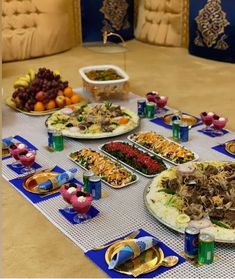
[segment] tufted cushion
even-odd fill
[[[73,0],[17,0],[4,0],[2,6],[2,43],[3,47],[2,52],[3,61],[21,60],[33,57],[42,56],[60,52],[72,47],[74,42],[73,33],[72,5]]]
[[[190,0],[190,37],[189,52],[194,55],[200,56],[206,58],[218,60],[235,63],[235,4],[233,0],[201,0],[193,1],[195,0]]]
[[[141,0],[139,8],[138,20],[137,25],[135,32],[136,38],[142,41],[151,43],[153,44],[171,46],[183,46],[186,34],[186,18],[185,14],[187,11],[187,0]]]

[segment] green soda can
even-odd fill
[[[83,173],[83,184],[84,184],[83,188],[84,192],[91,193],[92,189],[90,189],[89,178],[95,175],[94,174],[92,171],[87,171]]]
[[[174,120],[172,123],[172,135],[173,139],[178,141],[180,138],[180,125],[181,121],[179,120]]]
[[[200,234],[199,237],[198,257],[198,263],[201,264],[210,264],[213,262],[214,258],[214,236],[213,236],[209,234]]]
[[[53,147],[54,151],[62,151],[64,148],[64,139],[61,131],[57,130],[54,130],[53,133],[52,137],[53,143]]]
[[[156,107],[155,103],[151,102],[148,102],[146,105],[146,118],[154,118],[155,112],[155,105]]]

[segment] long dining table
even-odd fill
[[[59,194],[37,203],[33,204],[35,210],[39,210],[53,225],[85,252],[96,246],[100,245],[127,234],[132,231],[142,228],[157,237],[179,254],[183,251],[184,239],[183,235],[170,229],[162,224],[151,215],[145,206],[143,194],[146,187],[152,180],[137,174],[139,178],[137,182],[127,187],[116,189],[112,188],[105,184],[101,184],[108,197],[93,201],[94,206],[100,211],[99,215],[87,222],[81,224],[73,225],[69,222],[59,213],[59,209],[64,207],[64,202]],[[114,138],[96,139],[84,139],[64,138],[65,149],[60,152],[49,152],[45,147],[47,144],[47,130],[45,123],[48,116],[32,116],[17,112],[5,105],[2,106],[2,137],[18,135],[26,139],[31,143],[38,148],[36,160],[43,168],[50,167],[56,165],[65,169],[75,167],[79,168],[75,178],[82,181],[83,170],[67,157],[72,152],[87,147],[98,151],[98,146],[111,140],[118,140],[127,141],[127,136],[138,131],[154,131],[166,137],[171,137],[172,130],[153,123],[147,119],[141,119],[138,128],[128,133]],[[234,263],[235,253],[235,248],[234,244],[224,243],[216,243],[215,252],[219,259],[212,264],[196,267],[187,261],[180,265],[161,274],[161,278],[172,277],[176,278],[189,277],[220,277],[222,272],[223,277],[235,277]],[[197,126],[189,130],[189,141],[182,144],[199,155],[199,161],[233,161],[235,160],[211,148],[212,147],[235,138],[235,132],[230,131],[226,134],[220,137],[209,137],[197,131],[203,126]],[[137,101],[139,97],[130,92],[128,100],[115,100],[111,101],[137,112]],[[8,181],[19,176],[6,166],[14,160],[11,157],[2,161],[2,175]],[[25,202],[30,202],[26,197]],[[9,187],[13,187],[9,182]]]

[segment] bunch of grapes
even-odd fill
[[[42,101],[45,105],[51,100],[56,98],[59,91],[63,91],[68,85],[68,81],[62,81],[60,75],[54,74],[51,70],[44,68],[39,68],[39,69],[31,83],[26,87],[20,87],[16,89],[13,93],[12,97],[14,100],[16,107],[22,110],[28,111],[32,111],[34,108],[34,106],[37,101],[35,97],[38,92],[42,91],[45,93]]]

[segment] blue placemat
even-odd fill
[[[22,167],[13,167],[12,164],[7,164],[8,169],[9,168],[16,173],[22,175],[22,172],[21,172],[24,167],[22,164]],[[37,169],[41,168],[41,164],[40,166],[39,164],[35,162],[32,166],[32,168]]]
[[[168,129],[172,129],[172,125],[166,124],[163,119],[164,118],[153,118],[155,119],[151,119],[150,121],[155,124],[159,125]],[[196,127],[200,125],[202,125],[201,119],[197,117],[193,116],[194,117],[196,118],[197,122],[196,124],[192,126],[192,128]],[[188,115],[192,116],[191,115],[186,113],[182,113],[183,114]]]
[[[116,270],[109,270],[107,264],[105,260],[105,255],[107,248],[100,250],[90,250],[85,253],[85,255],[91,259],[97,266],[105,272],[112,278],[134,278],[134,277],[130,275],[126,275],[115,271]],[[167,256],[174,255],[179,257],[179,261],[177,265],[176,266],[185,262],[185,259],[170,248],[162,242],[159,242],[159,247],[163,250],[165,258]],[[169,270],[170,269],[165,267],[161,266],[159,268],[152,272],[138,276],[138,278],[151,278],[159,275],[164,272]],[[136,237],[150,236],[154,236],[150,234],[146,231],[142,229],[140,229],[140,234]]]
[[[232,158],[235,159],[235,155],[232,154],[226,151],[224,144],[219,144],[221,145],[218,145],[211,148],[219,152]],[[232,140],[235,141],[235,139]]]
[[[76,214],[77,214],[76,212],[72,213],[68,213],[64,210],[63,209],[59,209],[59,211],[64,217],[65,218],[72,224],[74,225],[77,224],[73,219]],[[91,204],[91,206],[87,214],[91,216],[91,219],[95,217],[99,214],[99,210],[98,210],[93,206]],[[85,221],[83,220],[81,220],[81,223]]]
[[[13,138],[26,145],[31,149],[38,150],[38,148],[37,148],[32,144],[28,141],[22,137],[18,135],[14,136]],[[7,160],[5,159],[11,158],[11,155],[6,155],[8,156],[5,156],[1,159],[3,160]]]
[[[33,203],[38,203],[42,201],[44,201],[61,194],[58,192],[55,193],[50,195],[45,196],[29,192],[23,187],[24,178],[17,178],[15,179],[9,180],[9,184],[10,183],[22,194]],[[57,166],[56,166],[51,170],[53,171],[61,173],[65,171],[65,170]],[[81,184],[81,185],[83,184],[75,179],[74,179],[70,181],[73,182],[75,182]]]
[[[208,131],[198,130],[198,132],[203,133],[203,134],[208,136],[211,137],[219,137],[224,135],[230,132],[226,131],[228,130],[222,129],[223,134],[219,135],[214,133],[212,129],[212,131]]]

